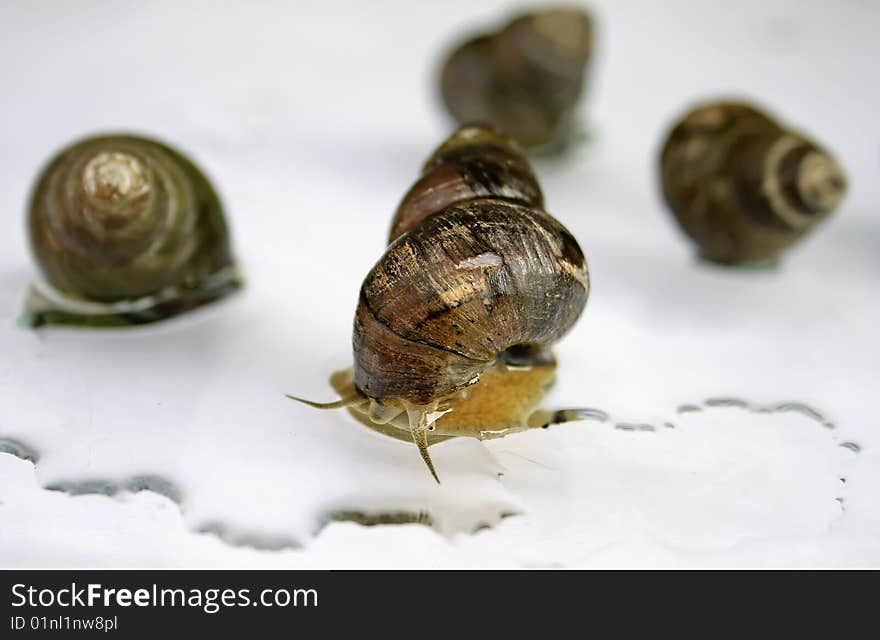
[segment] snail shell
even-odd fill
[[[363,282],[356,314],[353,342],[355,359],[354,385],[367,396],[385,402],[427,406],[476,382],[481,372],[494,364],[502,353],[542,352],[569,330],[585,306],[588,285],[583,255],[576,241],[562,225],[543,211],[521,204],[494,198],[478,198],[446,206],[440,214],[432,215],[392,244]]]
[[[501,128],[527,148],[562,146],[569,138],[575,125],[575,108],[583,91],[586,69],[593,45],[592,18],[582,10],[575,8],[556,8],[518,16],[497,32],[470,39],[453,50],[442,68],[440,82],[442,98],[448,110],[459,123],[485,122]]]
[[[228,231],[219,198],[200,170],[179,152],[157,141],[135,136],[117,135],[87,138],[62,150],[50,161],[36,180],[27,214],[31,249],[49,291],[47,296],[75,316],[78,309],[87,314],[114,316],[121,310],[154,308],[141,319],[157,319],[210,300],[237,286]],[[127,313],[128,321],[137,322],[136,314]]]
[[[435,473],[427,449],[427,430],[439,436],[469,435],[493,437],[528,426],[526,419],[552,380],[554,360],[548,348],[570,329],[584,309],[590,285],[583,253],[569,231],[542,209],[543,197],[535,177],[517,144],[499,131],[468,125],[454,134],[426,161],[421,178],[402,200],[392,224],[389,248],[362,282],[353,333],[354,371],[336,373],[330,382],[344,396],[340,402],[312,406],[357,408],[363,421],[379,426],[384,433],[396,429],[416,442],[429,469]],[[475,405],[493,405],[491,412],[482,411]]]
[[[660,177],[664,198],[684,231],[698,244],[702,257],[711,261],[728,264],[772,261],[832,213],[846,192],[846,178],[840,165],[830,154],[805,137],[787,129],[765,114],[750,105],[732,102],[719,102],[697,107],[677,123],[664,144],[660,160]]]
[[[416,226],[428,215],[454,203],[484,197],[495,197],[519,202],[537,208],[543,208],[543,194],[531,167],[518,146],[510,137],[495,129],[478,126],[464,126],[449,137],[424,164],[421,177],[403,198],[392,221],[389,244],[400,235]]]

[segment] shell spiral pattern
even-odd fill
[[[832,213],[845,194],[847,182],[842,168],[830,154],[805,137],[787,129],[754,107],[741,103],[719,102],[697,107],[679,121],[669,134],[661,152],[660,179],[663,195],[681,227],[696,243],[704,259],[726,264],[774,261],[782,251],[793,245]]]
[[[133,303],[142,310],[154,302],[161,307],[139,319],[155,319],[200,304],[238,286],[226,222],[218,196],[204,175],[185,156],[164,144],[141,137],[119,135],[94,137],[79,142],[59,152],[41,173],[35,185],[28,210],[28,226],[32,251],[53,300],[72,305],[83,303],[90,310],[84,314],[99,323],[99,317],[116,318],[121,323],[138,321],[137,314],[116,312]],[[77,314],[71,309],[68,318]]]

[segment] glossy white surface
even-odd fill
[[[610,413],[610,421],[577,423],[488,442],[454,441],[431,448],[443,485],[435,486],[413,447],[367,432],[341,412],[320,412],[289,402],[284,393],[330,400],[327,375],[350,364],[350,329],[359,282],[381,253],[391,213],[432,148],[452,129],[433,94],[432,76],[444,47],[464,28],[492,24],[503,18],[505,3],[368,4],[211,4],[9,3],[0,8],[0,113],[0,205],[6,232],[0,235],[0,439],[21,456],[0,454],[0,566],[626,566],[879,565],[880,561],[880,464],[877,414],[880,245],[876,41],[879,8],[868,2],[745,2],[720,11],[715,3],[618,2],[592,2],[599,21],[599,54],[584,111],[595,139],[565,159],[535,162],[551,212],[572,230],[587,254],[594,288],[583,319],[558,347],[559,379],[547,405],[596,407]],[[13,325],[32,272],[22,224],[26,195],[37,169],[57,147],[83,135],[107,130],[153,134],[187,151],[210,174],[224,197],[249,286],[223,304],[161,325],[129,331],[22,330]],[[694,101],[720,95],[751,96],[837,153],[850,175],[851,189],[838,214],[771,271],[726,270],[700,264],[660,203],[653,173],[657,149],[669,124]],[[330,511],[428,511],[436,524],[365,528],[348,522],[322,527]],[[713,398],[743,399],[748,407],[705,405]]]

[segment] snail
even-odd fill
[[[570,139],[575,127],[575,110],[584,88],[586,71],[593,45],[592,17],[581,9],[559,7],[517,16],[497,32],[474,37],[456,47],[443,64],[440,76],[441,96],[448,110],[459,123],[486,122],[502,129],[528,149],[560,149]]]
[[[722,264],[773,263],[781,252],[795,243],[831,214],[846,193],[847,181],[842,168],[833,156],[802,135],[788,129],[752,106],[735,102],[716,102],[693,109],[674,126],[663,146],[660,159],[660,179],[664,198],[682,228],[696,243],[704,259]]]
[[[330,382],[342,399],[323,404],[288,396],[319,408],[347,407],[361,422],[388,435],[415,442],[433,477],[438,479],[427,446],[454,436],[490,438],[548,423],[546,413],[535,410],[554,377],[555,360],[549,348],[573,326],[587,303],[589,280],[584,255],[570,231],[544,211],[542,189],[517,143],[499,131],[479,126],[464,126],[443,143],[425,163],[422,175],[402,200],[392,222],[388,248],[363,281],[355,315],[353,333],[354,368],[333,374]]]
[[[158,141],[129,135],[105,135],[80,140],[56,154],[38,176],[30,200],[27,219],[31,249],[41,275],[32,288],[25,320],[33,326],[54,322],[98,326],[136,324],[161,319],[222,297],[240,286],[222,206],[216,193],[200,170],[181,153]]]

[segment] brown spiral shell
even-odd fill
[[[543,194],[531,167],[518,146],[510,137],[497,130],[479,126],[468,125],[459,129],[437,148],[422,168],[422,176],[405,195],[392,221],[388,243],[418,224],[428,215],[456,202],[482,197],[495,197],[521,202],[534,207],[543,208]]]
[[[589,283],[584,256],[573,235],[540,207],[543,199],[537,181],[516,144],[498,131],[470,126],[457,131],[428,159],[422,177],[403,200],[392,225],[391,244],[362,284],[354,325],[354,384],[361,393],[374,400],[425,405],[454,393],[477,381],[481,373],[501,358],[538,357],[571,328],[586,305]]]
[[[441,95],[448,110],[459,123],[484,122],[504,130],[527,148],[563,146],[570,136],[575,125],[575,109],[583,91],[587,66],[593,48],[593,28],[591,16],[580,9],[559,7],[518,16],[497,32],[471,38],[455,48],[444,63],[440,79]]]
[[[660,156],[660,178],[663,195],[681,227],[698,245],[702,257],[715,262],[730,264],[770,261],[807,234],[833,212],[845,194],[846,179],[842,168],[830,154],[805,137],[786,128],[753,106],[735,102],[717,102],[698,107],[682,118],[669,133]]]
[[[204,175],[183,154],[155,140],[127,135],[111,135],[88,138],[63,149],[47,165],[36,180],[27,214],[31,248],[45,282],[64,298],[99,303],[112,303],[135,300],[173,290],[182,295],[204,286],[207,281],[233,263],[229,236],[220,200]]]

